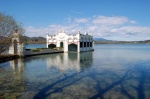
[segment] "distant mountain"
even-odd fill
[[[46,43],[46,38],[42,37],[31,37],[26,36],[22,37],[24,38],[24,43],[31,44],[37,44],[40,43],[38,44],[42,43]],[[92,39],[96,42],[105,42],[110,41],[102,38],[94,38]]]
[[[150,40],[147,40],[143,41],[138,41],[139,43],[143,43],[150,44]]]
[[[119,41],[109,40],[102,38],[93,38],[93,39],[96,45],[97,44],[124,44],[128,43],[135,44],[150,44],[150,40],[138,41]],[[29,44],[46,44],[46,38],[42,37],[31,37],[25,36],[23,37],[24,41],[23,39],[24,43]]]
[[[40,44],[43,43],[41,44],[46,43],[46,38],[42,37],[32,37],[24,36],[23,39],[24,39],[24,43],[31,44]]]
[[[94,41],[108,41],[108,40],[101,38],[93,38]]]

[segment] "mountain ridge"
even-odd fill
[[[138,43],[143,44],[150,44],[150,40],[136,41],[121,41],[109,40],[102,38],[93,38],[94,43],[97,44],[124,44],[128,43],[135,44],[140,44]],[[24,43],[29,44],[46,44],[46,38],[44,37],[31,37],[26,36],[22,37],[24,38]]]

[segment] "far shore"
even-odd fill
[[[137,42],[139,43],[129,42],[94,42],[94,44],[150,44],[150,42],[146,43],[140,42],[142,43]],[[30,44],[47,44],[45,43],[28,43],[25,45]]]

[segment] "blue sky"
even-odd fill
[[[86,31],[93,34],[94,37],[99,37],[107,39],[116,40],[143,40],[150,39],[150,0],[0,0],[0,12],[4,12],[9,15],[13,16],[15,19],[23,24],[26,30],[25,35],[32,37],[33,36],[41,36],[45,37],[47,33],[51,34],[55,34],[61,30],[65,30],[68,34],[73,34],[78,32],[79,30],[82,34]]]

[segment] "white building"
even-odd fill
[[[87,32],[84,34],[80,34],[80,32],[76,33],[78,34],[73,35],[69,35],[65,32],[63,31],[61,31],[55,35],[51,36],[47,34],[47,48],[53,48],[58,47],[63,48],[64,52],[74,51],[77,52],[87,51],[91,51],[95,50],[93,48],[93,36],[88,34]]]

